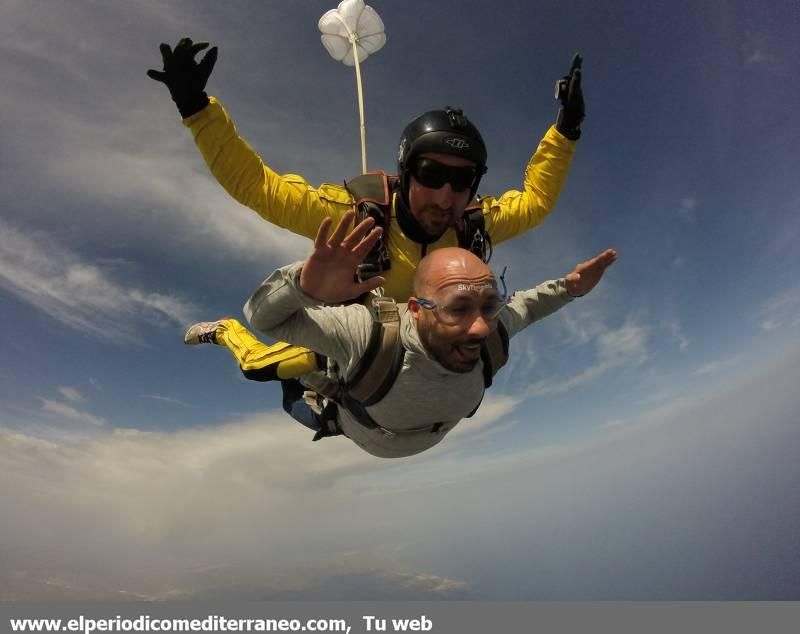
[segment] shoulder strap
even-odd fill
[[[392,186],[392,181],[397,179],[388,176],[385,172],[372,172],[360,175],[346,182],[345,186],[352,196],[356,205],[360,205],[363,202],[371,202],[381,206],[390,206],[391,202]]]
[[[488,336],[481,349],[481,357],[483,361],[484,379],[484,385],[486,389],[492,385],[493,378],[508,361],[509,339],[507,331],[502,321],[498,321],[497,328]]]
[[[400,341],[400,321],[398,308],[394,300],[386,296],[373,299],[374,319],[370,339],[366,351],[359,360],[345,389],[349,397],[365,406],[373,405],[383,399],[394,383],[401,369],[405,354],[405,350]]]
[[[487,338],[481,349],[481,358],[483,362],[484,386],[484,390],[488,389],[492,384],[493,378],[497,373],[508,361],[509,341],[508,333],[502,321],[498,321],[498,326]],[[467,417],[468,418],[472,417],[477,411],[482,403],[483,397],[479,403]]]
[[[358,276],[362,281],[380,274],[390,269],[391,264],[386,244],[390,226],[392,195],[399,184],[399,179],[395,176],[389,176],[383,172],[371,172],[356,177],[346,182],[345,186],[352,196],[358,213],[358,223],[370,216],[375,220],[375,225],[384,229],[383,237],[368,255],[363,264],[358,267]],[[485,220],[480,199],[475,197],[464,211],[463,222],[463,230],[458,232],[459,246],[469,250],[487,263],[491,260],[492,248],[490,237],[485,228]]]
[[[492,252],[492,247],[490,237],[485,227],[485,220],[482,207],[477,197],[465,210],[463,217],[463,230],[459,232],[459,246],[472,252],[487,264],[491,258]]]
[[[398,182],[397,177],[390,177],[382,172],[375,172],[360,175],[346,182],[345,186],[353,197],[357,213],[357,221],[360,222],[369,217],[375,219],[375,226],[383,228],[383,235],[361,265],[357,268],[357,277],[362,281],[381,274],[385,271],[390,269],[391,265],[388,248],[388,232],[390,227],[392,194]]]

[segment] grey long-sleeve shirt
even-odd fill
[[[483,366],[480,361],[470,373],[459,373],[448,370],[431,357],[422,345],[413,319],[405,306],[401,306],[401,342],[407,350],[403,366],[394,384],[382,401],[368,408],[369,415],[383,427],[396,433],[390,437],[380,430],[366,429],[344,408],[339,408],[338,422],[345,434],[368,453],[385,458],[410,456],[434,446],[480,403],[484,391]],[[298,285],[302,262],[279,268],[264,281],[245,304],[244,313],[252,327],[277,339],[314,350],[335,360],[346,380],[367,348],[373,321],[371,310],[362,305],[327,306],[305,294]],[[551,314],[571,301],[563,279],[545,282],[533,289],[516,293],[500,316],[511,338],[535,321]],[[429,431],[436,423],[442,423],[436,432]]]

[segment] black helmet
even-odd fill
[[[398,154],[398,173],[400,177],[401,193],[404,202],[408,205],[409,177],[410,167],[418,156],[424,153],[440,153],[463,157],[476,163],[479,174],[471,191],[471,198],[475,195],[482,175],[487,171],[486,164],[487,154],[485,145],[480,133],[464,114],[461,109],[455,109],[447,106],[442,110],[433,110],[420,115],[406,126],[401,137]]]

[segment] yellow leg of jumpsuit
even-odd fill
[[[246,378],[257,381],[266,381],[296,378],[319,369],[315,353],[307,349],[282,342],[269,346],[260,341],[239,322],[234,319],[225,319],[220,322],[215,334],[217,343],[228,348],[238,363]]]

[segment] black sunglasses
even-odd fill
[[[473,187],[478,176],[478,169],[474,166],[449,166],[428,158],[422,158],[413,163],[410,172],[423,187],[434,189],[439,189],[449,182],[454,192],[463,192]]]

